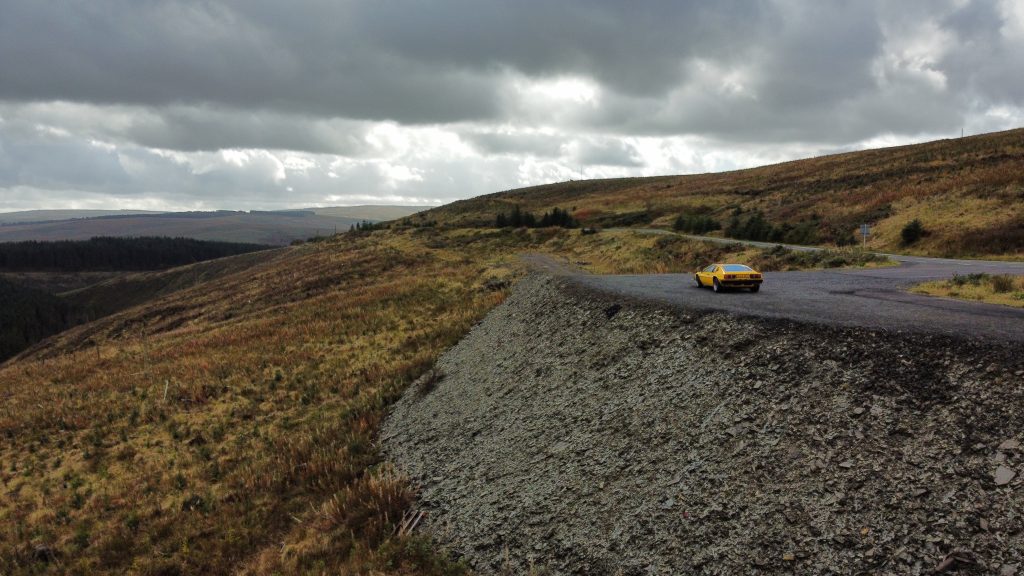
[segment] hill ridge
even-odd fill
[[[856,232],[862,223],[872,227],[866,246],[872,250],[949,257],[1024,257],[1024,128],[994,133],[874,149],[838,153],[727,172],[560,182],[498,192],[460,201],[411,216],[401,221],[414,226],[429,224],[456,227],[494,226],[497,215],[517,208],[539,214],[557,208],[568,209],[582,226],[615,227],[633,226],[670,228],[679,217],[711,219],[723,230],[717,234],[740,238],[751,233],[747,223],[760,217],[763,221],[757,232],[767,236],[748,238],[801,244],[840,245],[859,243]],[[902,229],[915,219],[923,223],[925,234],[909,244],[903,241]]]

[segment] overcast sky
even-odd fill
[[[236,1],[84,0],[0,0],[0,211],[42,208],[255,209],[368,203],[433,204],[514,187],[568,179],[720,171],[833,152],[1007,129],[1024,125],[1024,3],[1019,0],[846,0],[680,1],[470,0],[240,0]]]

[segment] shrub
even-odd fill
[[[500,228],[512,227],[543,228],[552,227],[573,228],[578,225],[577,221],[571,216],[570,212],[556,207],[550,211],[543,214],[539,221],[533,213],[523,212],[519,206],[515,206],[509,214],[501,213],[497,214],[495,220],[495,227]]]
[[[550,227],[554,226],[566,228],[572,228],[576,226],[576,222],[567,210],[563,210],[557,207],[543,215],[539,223],[539,227]]]
[[[903,245],[910,245],[917,242],[922,237],[926,234],[923,224],[917,218],[905,225],[901,232],[901,237]]]
[[[414,384],[416,389],[420,395],[428,395],[445,376],[445,373],[441,370],[437,368],[431,368],[418,379]]]
[[[1014,279],[1008,275],[994,275],[989,278],[994,293],[1007,293],[1013,291],[1014,287]]]
[[[979,286],[982,282],[990,276],[984,273],[973,273],[965,275],[954,274],[953,278],[948,281],[951,286],[962,286],[966,285]]]
[[[675,220],[673,226],[673,230],[697,234],[704,234],[708,232],[720,229],[721,227],[720,223],[708,216],[703,215],[681,214]]]

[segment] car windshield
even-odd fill
[[[754,271],[747,266],[743,265],[733,264],[723,265],[723,269],[727,272],[749,272]]]

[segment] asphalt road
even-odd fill
[[[908,287],[919,282],[948,278],[956,274],[984,273],[1024,275],[1024,262],[1010,262],[944,259],[889,255],[902,264],[896,267],[765,273],[765,280],[759,293],[739,291],[716,294],[709,289],[697,288],[692,274],[620,275],[605,276],[574,274],[570,276],[576,282],[600,290],[679,306],[842,326],[852,326],[910,332],[923,332],[1024,343],[1024,309],[912,294],[907,291]]]

